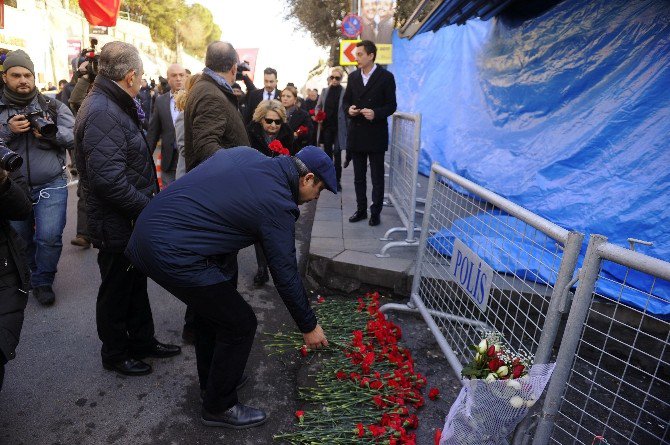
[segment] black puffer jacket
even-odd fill
[[[272,157],[278,156],[278,154],[270,149],[264,135],[265,134],[261,123],[251,121],[247,127],[247,132],[249,137],[250,147],[254,148],[267,156]],[[276,139],[280,141],[283,147],[287,148],[289,151],[291,156],[295,155],[293,132],[287,123],[282,123],[276,137]]]
[[[84,101],[78,113],[75,124],[75,144],[77,165],[80,176],[80,184],[85,191],[89,233],[94,246],[109,251],[123,252],[133,229],[134,222],[149,201],[158,191],[154,163],[141,127],[134,100],[114,82],[98,75],[91,91]]]
[[[24,317],[24,311],[27,301],[27,293],[17,292],[16,287],[17,283],[23,290],[27,289],[29,280],[29,272],[25,257],[23,241],[10,226],[9,220],[24,220],[29,216],[32,209],[32,205],[28,197],[27,186],[24,182],[16,182],[10,179],[0,182],[0,351],[7,360],[14,358]],[[15,282],[18,275],[19,283]],[[17,181],[23,178],[19,177]]]

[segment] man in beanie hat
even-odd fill
[[[293,156],[268,157],[249,147],[239,147],[216,151],[212,156],[155,197],[144,210],[137,221],[126,251],[131,263],[188,305],[195,313],[197,369],[203,398],[202,421],[205,425],[241,429],[260,425],[267,419],[264,411],[238,403],[236,388],[247,380],[243,373],[252,345],[257,325],[256,315],[237,290],[237,251],[260,241],[277,290],[302,334],[308,348],[327,346],[328,342],[309,303],[297,266],[295,244],[295,223],[300,213],[298,205],[317,199],[324,188],[336,194],[337,184],[333,162],[320,148],[309,145]]]
[[[31,272],[32,293],[42,305],[52,305],[56,299],[52,288],[62,248],[62,235],[66,219],[67,191],[67,178],[65,170],[66,150],[73,148],[73,135],[74,117],[65,104],[40,94],[35,86],[34,65],[27,53],[20,49],[7,54],[3,64],[3,76],[4,85],[0,99],[0,137],[10,149],[18,153],[24,160],[23,165],[14,175],[23,175],[27,180],[33,207],[30,218],[25,221],[15,221],[11,224],[27,244],[27,257]]]

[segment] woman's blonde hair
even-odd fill
[[[272,100],[265,100],[261,101],[255,110],[253,114],[252,121],[260,123],[265,117],[269,111],[274,111],[279,115],[283,122],[286,122],[286,111],[284,107],[280,101],[274,99]]]
[[[184,88],[176,93],[175,94],[175,106],[179,111],[183,111],[185,108],[186,102],[188,98],[188,94],[191,89],[196,82],[201,78],[201,73],[197,73],[190,76],[187,80]]]
[[[331,75],[333,71],[335,71],[339,72],[339,73],[342,78],[343,79],[345,75],[346,74],[344,69],[340,66],[335,66],[331,68]]]

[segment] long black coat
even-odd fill
[[[159,191],[153,159],[146,139],[142,130],[135,103],[129,95],[107,78],[98,74],[91,91],[84,101],[77,116],[74,130],[77,167],[80,175],[80,184],[85,190],[88,231],[94,246],[108,251],[123,252],[133,229],[134,222],[152,197]]]
[[[250,147],[254,148],[269,157],[276,157],[278,154],[270,149],[264,137],[264,131],[260,123],[252,121],[247,128],[250,143]],[[287,123],[282,123],[276,137],[282,144],[285,148],[289,149],[290,155],[295,155],[293,132],[291,130]]]
[[[388,148],[389,136],[387,118],[395,112],[397,107],[396,98],[396,87],[393,74],[378,65],[367,83],[364,87],[360,68],[349,75],[347,87],[345,91],[342,104],[345,114],[350,120],[350,125],[348,130],[347,149],[353,152],[366,152],[371,153],[385,152]],[[374,118],[371,122],[361,115],[354,117],[349,116],[348,110],[351,105],[356,105],[357,109],[368,108],[373,110],[375,114]]]
[[[18,177],[17,182],[8,179],[0,184],[0,351],[7,360],[14,358],[24,317],[24,311],[27,301],[27,294],[18,289],[27,290],[29,281],[29,272],[25,256],[25,246],[22,240],[10,226],[9,221],[26,220],[30,215],[32,205],[28,196],[26,184]]]
[[[299,127],[304,126],[309,130],[305,135],[299,135],[294,141],[293,146],[293,150],[295,153],[307,145],[312,138],[314,130],[314,126],[309,114],[305,111],[297,107],[294,112],[290,116],[287,123],[291,130],[291,131],[295,133]]]

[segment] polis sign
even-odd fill
[[[451,263],[449,269],[456,282],[478,306],[482,312],[486,311],[492,283],[493,271],[491,267],[469,248],[459,239],[455,237],[454,245],[451,257]]]

